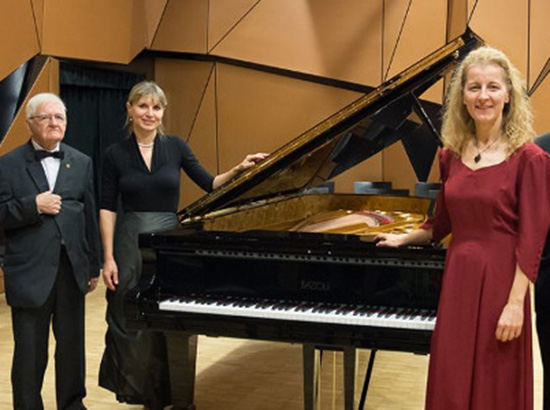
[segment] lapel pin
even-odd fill
[[[66,163],[65,165],[66,169],[70,169],[71,167],[70,163]]]

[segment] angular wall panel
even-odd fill
[[[415,173],[401,142],[399,142],[385,149],[383,153],[383,169],[384,181],[393,181],[393,188],[398,189],[408,189],[410,193],[414,193],[414,187],[417,180]]]
[[[208,50],[212,49],[250,10],[255,5],[260,2],[257,0],[210,0],[209,4]]]
[[[467,27],[469,14],[468,7],[468,0],[458,0],[454,1],[449,1],[448,5],[447,22],[447,40],[451,40],[457,37],[463,33]]]
[[[424,2],[412,1],[396,50],[395,55],[388,70],[389,78],[401,72],[410,66],[445,44],[446,40],[446,17],[447,15],[446,0],[434,0],[436,1]],[[435,86],[425,93],[424,98],[436,102],[441,102],[442,98],[442,90],[441,86]],[[397,18],[391,21],[387,21],[388,25],[402,24]]]
[[[538,135],[550,132],[550,78],[546,78],[531,97],[531,101],[533,106],[534,116],[534,125],[536,134]]]
[[[550,2],[547,0],[530,0],[530,8],[531,6],[530,14],[531,18],[529,24],[530,45],[529,54],[530,59],[529,70],[529,89],[533,84],[550,57],[550,30],[548,30],[548,20],[550,17]]]
[[[485,0],[478,2],[473,12],[473,16],[471,20],[471,28],[479,35],[483,38],[488,45],[498,48],[505,52],[526,79],[527,75],[528,47],[528,0],[522,0],[503,3],[498,0]]]
[[[246,154],[256,152],[272,152],[338,111],[359,97],[357,93],[286,78],[225,65],[218,65],[217,92],[218,116],[218,134],[220,162],[220,169],[225,170],[241,161]]]
[[[32,8],[35,21],[36,29],[39,40],[40,45],[42,41],[43,12],[44,8],[44,1],[46,0],[31,0]]]
[[[59,90],[59,68],[58,61],[54,59],[49,59],[40,73],[37,78],[20,110],[18,112],[12,124],[0,146],[0,156],[25,142],[29,139],[28,131],[26,126],[25,107],[26,101],[36,94],[43,92],[52,92],[58,94]]]
[[[213,77],[213,63],[188,61],[161,58],[155,60],[155,79],[158,83],[166,92],[168,100],[168,107],[165,114],[165,121],[168,133],[178,131],[176,132],[187,140],[191,138],[191,132],[205,95],[208,83]]]
[[[115,2],[110,0],[79,1],[67,0],[46,0],[44,4],[43,37],[42,53],[56,56],[119,63],[129,63],[147,44],[147,26],[145,16],[144,0],[119,0]]]
[[[208,0],[169,0],[151,47],[154,50],[187,52],[200,53],[207,53],[207,47],[208,4]]]
[[[29,60],[39,52],[39,46],[36,27],[30,0],[0,0],[0,36],[3,40],[0,44],[0,80],[6,77],[23,63]]]
[[[400,41],[400,36],[404,27],[407,22],[409,15],[408,11],[410,10],[411,0],[391,0],[385,1],[384,12],[383,52],[383,60],[382,69],[383,81],[387,80],[389,75],[393,73],[388,70],[393,64],[393,56],[396,51]]]
[[[178,135],[188,141],[199,161],[214,175],[218,172],[217,165],[216,130],[215,85],[213,70],[213,63],[188,61],[160,58],[155,61],[155,81],[167,92],[168,106],[164,119],[165,130],[167,134]],[[201,196],[205,193],[185,176],[182,180],[181,184],[180,209]]]
[[[150,47],[153,41],[160,23],[161,19],[165,12],[169,0],[149,0],[144,3],[145,9],[145,16],[147,24],[147,46]]]
[[[211,80],[208,83],[189,139],[189,143],[196,156],[204,167],[214,176],[221,172],[218,168],[218,160],[219,154],[217,148],[217,122],[215,118],[216,110],[215,81]],[[182,180],[182,185],[180,201],[181,208],[206,194],[186,176]],[[221,169],[222,173],[228,169]]]
[[[380,81],[382,14],[382,1],[349,0],[344,3],[331,0],[262,0],[231,32],[226,38],[211,51],[212,54],[328,77],[370,85],[378,85]]]

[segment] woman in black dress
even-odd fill
[[[131,134],[129,138],[106,149],[102,171],[102,183],[100,208],[100,224],[104,255],[103,279],[107,287],[107,322],[106,345],[100,368],[99,385],[115,393],[118,401],[130,404],[144,404],[148,409],[159,410],[171,403],[165,338],[162,333],[130,330],[126,328],[123,312],[123,300],[126,292],[136,286],[141,276],[141,257],[138,244],[138,234],[172,228],[179,222],[176,215],[179,197],[181,168],[199,186],[206,192],[216,188],[264,158],[265,154],[248,155],[241,163],[227,172],[213,177],[200,165],[187,143],[179,137],[163,135],[162,121],[167,102],[164,91],[154,82],[143,81],[132,88],[127,103],[127,126]],[[117,208],[119,196],[122,210]]]

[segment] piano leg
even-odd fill
[[[377,351],[376,349],[375,349],[370,352],[368,365],[363,386],[359,405],[358,410],[363,410],[366,399],[366,397],[368,390],[372,373],[374,363]]]
[[[318,396],[318,387],[317,378],[319,374],[319,366],[320,354],[313,344],[303,344],[303,384],[304,406],[304,410],[314,410],[316,401]]]
[[[173,406],[171,410],[195,410],[194,395],[196,365],[197,349],[197,335],[189,334],[182,332],[171,332],[167,331],[165,334],[167,345],[172,401]]]
[[[345,410],[353,410],[354,406],[355,387],[356,371],[356,351],[355,347],[343,347],[344,371],[344,394]]]
[[[316,402],[318,398],[319,391],[318,376],[320,371],[319,367],[320,359],[320,351],[315,345],[309,344],[303,344],[303,371],[304,405],[304,410],[314,410]],[[336,350],[343,350],[344,366],[344,405],[345,410],[354,410],[356,366],[356,349],[353,347],[344,347]]]

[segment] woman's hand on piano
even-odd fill
[[[244,171],[252,167],[257,163],[265,159],[269,154],[267,153],[254,153],[256,154],[251,154],[247,155],[243,161],[234,168],[235,173],[239,173]]]
[[[267,153],[248,154],[243,161],[228,171],[224,173],[217,175],[214,179],[212,186],[214,190],[228,181],[235,177],[242,172],[252,167],[259,162],[265,159],[269,154]]]
[[[116,263],[114,259],[108,259],[104,263],[102,274],[104,282],[108,289],[112,291],[116,291],[116,287],[118,284],[118,268]]]
[[[431,228],[423,229],[425,228],[420,228],[406,234],[402,234],[382,233],[379,234],[373,239],[377,246],[398,247],[410,244],[429,242],[433,237],[433,232]]]
[[[405,240],[405,235],[401,234],[383,233],[379,233],[374,239],[376,246],[387,247],[398,247],[406,244]]]

